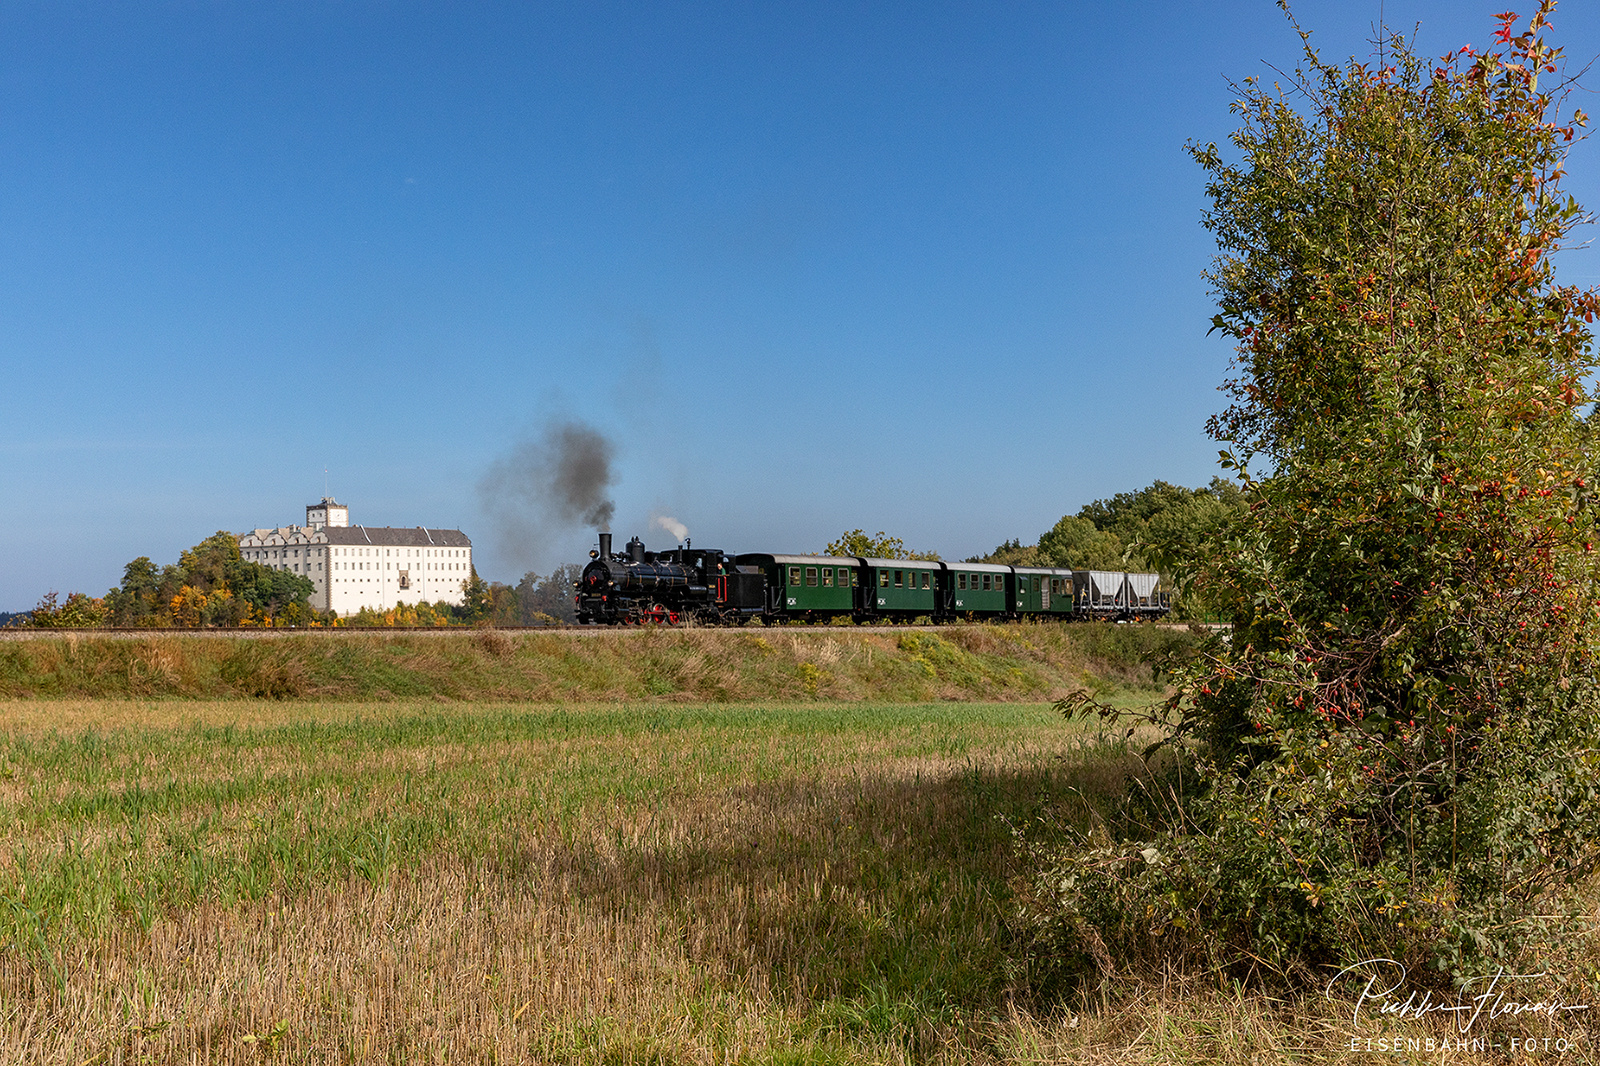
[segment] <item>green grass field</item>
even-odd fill
[[[1017,839],[1087,828],[1095,805],[1125,788],[1140,764],[1123,748],[1035,703],[510,704],[23,700],[0,705],[0,1061],[65,1063],[670,1062],[1358,1062],[1340,1008],[1274,1003],[1194,982],[1082,1004],[1039,1000],[1012,925],[1012,887],[1028,873]],[[1441,1062],[1421,1053],[1381,1061]]]

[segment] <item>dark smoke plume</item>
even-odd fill
[[[593,428],[577,423],[567,423],[551,427],[547,432],[540,455],[543,478],[547,483],[550,498],[564,519],[570,522],[581,522],[590,528],[609,529],[615,506],[607,492],[613,480],[611,465],[614,449],[610,442]]]
[[[613,467],[614,445],[596,429],[576,420],[552,423],[538,439],[522,442],[493,464],[478,485],[485,511],[494,518],[503,546],[512,557],[525,558],[537,551],[537,542],[560,529],[581,526],[591,529],[608,530],[616,507],[608,492],[616,477]]]

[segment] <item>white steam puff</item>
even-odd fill
[[[687,539],[689,531],[685,525],[671,516],[657,515],[652,518],[652,525],[659,528],[673,536],[675,540],[681,543]]]

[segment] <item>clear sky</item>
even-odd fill
[[[733,550],[812,551],[857,525],[957,558],[1038,534],[1088,501],[1161,479],[1196,486],[1213,477],[1217,446],[1203,434],[1229,354],[1209,328],[1202,174],[1183,152],[1186,141],[1223,141],[1231,128],[1227,80],[1295,64],[1299,42],[1271,0],[1120,3],[506,3],[6,0],[0,13],[0,610],[27,609],[47,590],[104,592],[136,555],[164,563],[211,532],[299,522],[327,484],[358,523],[460,527],[474,539],[481,574],[502,581],[584,556],[593,533],[574,528],[535,538],[502,536],[480,489],[489,471],[555,420],[592,424],[616,444],[615,532],[664,543],[651,515],[675,515],[699,544]],[[1491,43],[1492,5],[1385,0],[1389,25],[1420,28],[1425,53]],[[1297,2],[1326,58],[1366,52],[1380,3]],[[1600,9],[1571,1],[1555,14],[1558,41],[1580,62],[1600,54]],[[1600,207],[1600,156],[1591,142],[1574,153],[1570,191]],[[1597,252],[1566,255],[1566,281],[1600,283]]]

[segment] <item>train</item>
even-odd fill
[[[1172,606],[1159,574],[884,558],[744,553],[694,548],[688,539],[669,551],[648,551],[636,535],[618,552],[612,552],[612,535],[603,531],[576,585],[575,603],[580,624],[625,625],[744,625],[757,618],[767,625],[849,621],[859,624],[882,622],[1047,619],[1129,621],[1167,616]]]

